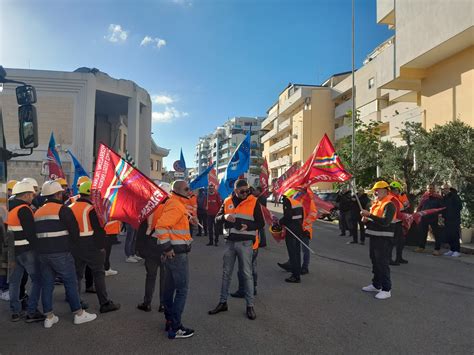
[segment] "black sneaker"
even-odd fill
[[[292,275],[293,276],[288,277],[290,278],[285,279],[286,282],[291,283],[300,283],[301,281],[299,277],[296,277]]]
[[[150,305],[148,304],[142,303],[137,305],[137,309],[147,312],[151,312],[151,310],[152,310]]]
[[[236,292],[229,294],[232,296],[230,297],[239,298],[243,298],[245,297],[245,293],[244,292],[236,291]]]
[[[409,262],[407,260],[403,259],[397,259],[396,261],[400,264],[406,264]]]
[[[291,270],[291,268],[289,264],[287,263],[277,263],[277,265],[286,271],[290,272]]]
[[[120,304],[115,304],[111,301],[108,301],[108,302],[100,306],[100,313],[105,313],[119,310],[120,308]]]
[[[304,275],[309,273],[309,272],[308,268],[302,268],[301,271],[301,275]]]
[[[168,333],[168,338],[171,339],[177,339],[182,338],[182,339],[191,337],[194,335],[194,331],[193,329],[189,329],[182,326],[176,330],[169,330]]]
[[[22,312],[20,313],[15,313],[11,315],[11,321],[13,322],[17,322],[19,321],[24,317],[24,313]]]
[[[205,245],[207,246],[212,246],[213,244],[214,243],[210,242]]]
[[[389,265],[394,266],[398,266],[401,264],[397,261],[390,260]]]
[[[26,324],[27,323],[30,323],[44,321],[46,317],[45,315],[38,311],[37,311],[33,314],[28,314],[25,319]]]

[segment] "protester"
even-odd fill
[[[95,286],[95,290],[99,301],[101,313],[105,313],[115,311],[120,309],[120,304],[113,303],[108,297],[106,288],[104,264],[105,260],[105,231],[101,226],[95,209],[90,199],[91,189],[92,182],[88,181],[81,184],[79,188],[80,198],[75,202],[69,206],[73,213],[78,223],[79,229],[79,239],[75,241],[72,253],[75,260],[75,265],[78,283],[79,294],[81,290],[81,283],[86,265],[91,269]]]
[[[401,213],[406,211],[407,204],[401,194],[402,189],[402,185],[397,181],[393,181],[390,185],[390,195],[394,204],[396,208],[396,215],[392,223],[394,223],[394,237],[392,246],[390,254],[391,256],[390,265],[397,266],[401,264],[406,264],[409,262],[403,258],[403,251],[405,243],[405,238],[403,234],[402,219]],[[392,257],[394,246],[396,249],[396,257],[394,261]]]
[[[278,222],[287,229],[285,240],[289,258],[289,267],[283,263],[278,263],[279,266],[287,271],[291,271],[291,276],[284,281],[292,283],[300,283],[301,281],[300,277],[301,273],[301,245],[299,240],[294,235],[301,239],[304,233],[303,228],[304,211],[301,202],[291,197],[297,194],[297,190],[291,189],[282,195],[283,211],[283,216]]]
[[[218,305],[207,313],[212,315],[228,310],[227,301],[234,266],[236,258],[238,259],[238,264],[241,268],[244,279],[245,291],[245,297],[247,305],[246,314],[248,318],[252,320],[256,319],[256,314],[254,308],[254,290],[252,272],[253,243],[255,242],[257,231],[265,225],[261,209],[256,198],[250,194],[248,182],[244,179],[239,179],[235,182],[233,194],[225,199],[223,204],[216,217],[216,222],[223,225],[228,232],[228,236],[226,244],[226,249],[223,258],[223,272],[220,299]]]
[[[63,281],[66,292],[67,300],[74,315],[74,324],[80,324],[92,321],[98,316],[84,311],[81,306],[77,284],[74,260],[70,251],[70,244],[79,241],[79,227],[72,211],[63,205],[63,189],[57,181],[46,181],[42,187],[42,196],[46,197],[46,203],[35,212],[35,225],[37,237],[35,249],[39,256],[42,286],[41,296],[43,307],[43,311],[46,316],[44,323],[44,328],[50,328],[60,320],[53,312],[53,295],[55,275],[59,275]]]
[[[13,188],[18,181],[16,180],[9,180],[7,183],[7,198],[10,199],[12,195],[12,192]]]
[[[352,217],[353,202],[351,196],[351,192],[349,188],[345,188],[339,192],[336,199],[336,203],[338,207],[339,211],[339,227],[341,232],[340,236],[345,236],[348,229],[350,237],[353,233],[353,215]]]
[[[209,239],[208,247],[213,245],[218,246],[219,236],[221,234],[221,230],[219,224],[215,223],[215,219],[218,212],[222,205],[222,201],[213,184],[209,184],[208,192],[206,201],[207,217],[208,215],[207,222],[208,231]]]
[[[186,200],[181,200],[182,203],[185,203],[185,207],[187,208],[188,215],[196,219],[197,221],[197,198],[195,194],[194,194],[190,189]],[[190,224],[190,231],[191,237],[193,236],[193,232],[194,224]]]
[[[125,262],[130,263],[138,263],[142,258],[136,255],[136,231],[130,224],[126,223],[123,224],[125,224],[126,232],[126,238],[124,248],[126,258]]]
[[[360,244],[363,245],[365,244],[365,224],[362,222],[362,218],[360,214],[361,210],[356,200],[353,204],[354,212],[355,216],[354,217],[353,240],[354,244],[358,242],[358,229],[360,234]],[[363,188],[360,188],[357,193],[358,198],[363,210],[364,209],[368,209],[370,206],[370,200],[368,196],[365,192]]]
[[[156,223],[155,227],[165,259],[165,271],[164,300],[166,324],[165,329],[168,333],[168,339],[183,338],[188,338],[194,335],[194,330],[184,327],[182,323],[182,316],[187,298],[189,283],[189,278],[188,253],[190,252],[192,240],[190,233],[190,224],[197,224],[197,218],[189,215],[186,205],[182,201],[189,199],[189,187],[186,181],[182,180],[178,180],[173,183],[172,192],[169,199],[164,204],[162,214]]]
[[[36,240],[36,235],[33,211],[30,206],[35,196],[35,190],[34,185],[30,182],[24,180],[14,185],[12,192],[14,197],[10,203],[10,209],[7,220],[8,230],[14,234],[15,263],[10,272],[10,282],[9,287],[10,297],[11,320],[14,322],[18,321],[23,317],[22,308],[20,300],[20,285],[25,272],[30,276],[32,284],[30,294],[28,300],[26,322],[30,322],[45,321],[45,316],[38,311],[37,308],[41,290],[41,277],[38,259],[33,247]]]
[[[260,205],[264,207],[267,207],[267,197],[265,193],[264,194],[261,186],[257,186],[254,190],[253,194],[257,199]],[[266,247],[267,243],[266,238],[265,226],[261,228],[260,228],[258,232],[259,240],[259,247]]]
[[[431,228],[431,230],[435,239],[435,249],[433,253],[434,256],[441,256],[441,235],[438,222],[438,214],[431,214],[422,217],[421,222],[418,227],[419,245],[415,250],[415,252],[424,253],[429,229]],[[443,207],[442,204],[442,197],[436,192],[434,184],[429,184],[426,191],[423,195],[418,206],[417,211],[421,211]]]
[[[63,189],[63,203],[67,203],[67,202],[71,196],[71,191],[68,184],[66,179],[62,178],[59,178],[55,180],[60,184]]]
[[[207,236],[208,234],[208,227],[207,208],[206,203],[207,195],[204,188],[200,188],[198,193],[197,200],[197,215],[199,223],[198,228],[198,232],[197,236]]]
[[[257,282],[258,278],[257,265],[257,260],[260,240],[258,232],[256,238],[252,246],[253,251],[252,260],[252,273],[254,289],[254,296],[258,295],[257,294]],[[238,288],[236,292],[229,294],[233,297],[238,298],[245,298],[245,278],[243,272],[241,268],[239,268],[237,273],[238,279]]]
[[[453,188],[448,184],[444,184],[442,187],[442,193],[443,197],[442,202],[442,206],[446,208],[442,212],[444,220],[444,224],[445,236],[450,246],[450,250],[444,254],[445,256],[460,257],[461,218],[462,203],[457,193],[457,190]]]
[[[105,233],[105,237],[104,241],[105,245],[105,263],[104,261],[105,276],[113,276],[118,274],[118,271],[111,269],[110,259],[111,251],[117,237],[120,232],[122,225],[121,221],[113,220],[106,223],[104,227]]]
[[[371,284],[361,289],[366,292],[377,292],[375,298],[382,300],[390,298],[392,286],[391,282],[389,265],[392,240],[394,236],[394,226],[392,223],[396,213],[396,208],[389,193],[389,186],[387,182],[383,181],[379,181],[374,184],[373,189],[376,199],[372,205],[370,211],[362,209],[361,213],[363,220],[367,225],[366,233],[370,238],[370,256],[372,264],[372,272],[374,275]]]

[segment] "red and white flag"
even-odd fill
[[[156,185],[151,180],[121,157],[115,152],[104,144],[101,144],[98,151],[95,171],[92,186],[91,197],[99,218],[103,225],[110,220],[116,220],[128,223],[137,229],[142,222],[146,219],[168,195],[167,193]]]
[[[265,158],[263,166],[261,168],[261,172],[259,178],[260,182],[260,186],[262,189],[262,195],[264,196],[268,196],[269,184],[268,185],[269,173],[268,164],[266,158]]]

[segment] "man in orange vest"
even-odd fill
[[[396,208],[389,193],[389,186],[387,182],[383,181],[377,181],[372,188],[376,197],[376,201],[372,205],[370,211],[364,210],[360,212],[363,218],[363,222],[367,224],[366,235],[370,237],[370,245],[369,247],[372,264],[373,279],[371,284],[361,289],[366,292],[376,292],[375,298],[382,300],[390,298],[392,285],[390,275],[390,268],[389,266],[392,241],[394,237],[394,226],[392,222],[395,217],[396,212]]]
[[[71,310],[74,314],[74,324],[81,324],[95,320],[97,316],[84,311],[79,298],[74,260],[70,251],[70,245],[79,239],[79,229],[78,224],[71,210],[63,205],[63,189],[57,181],[48,181],[43,184],[41,194],[46,198],[46,202],[35,212],[35,226],[37,238],[35,249],[38,254],[42,279],[42,297],[43,311],[46,316],[44,323],[44,328],[50,328],[60,320],[53,312],[53,296],[55,275],[60,276],[63,281],[67,299]]]
[[[256,197],[250,194],[250,190],[247,180],[240,179],[235,182],[233,194],[226,198],[221,208],[216,217],[216,222],[223,224],[228,233],[226,248],[223,259],[224,259],[221,293],[218,305],[207,313],[213,315],[228,310],[227,301],[234,265],[237,257],[243,275],[244,281],[245,297],[247,305],[246,313],[248,318],[252,320],[256,319],[256,314],[254,308],[254,289],[252,269],[253,245],[256,239],[258,229],[262,228],[265,224],[260,206]]]
[[[401,193],[402,189],[402,185],[398,181],[393,181],[390,185],[390,195],[395,206],[397,210],[396,215],[393,222],[394,224],[394,238],[390,254],[391,256],[390,265],[397,266],[401,264],[406,264],[409,262],[403,258],[403,251],[405,243],[405,237],[403,236],[402,217],[401,212],[406,210],[410,206],[406,195]],[[392,258],[393,250],[394,246],[396,249],[396,258],[394,261]]]
[[[183,338],[188,338],[194,335],[194,330],[184,327],[181,320],[186,301],[188,290],[189,280],[188,253],[190,252],[192,240],[190,233],[190,223],[197,223],[196,217],[190,216],[183,201],[187,201],[189,194],[189,187],[186,181],[182,180],[178,180],[173,183],[171,196],[164,204],[161,216],[157,220],[155,226],[155,232],[159,239],[164,256],[165,272],[165,279],[163,300],[165,308],[166,329],[168,332],[168,339]]]
[[[254,290],[254,296],[258,295],[257,294],[257,281],[258,277],[257,268],[257,258],[260,245],[260,229],[257,233],[255,241],[252,247],[253,251],[252,260],[252,271]],[[237,275],[238,277],[238,289],[236,292],[229,294],[233,297],[238,298],[245,298],[245,278],[242,269],[239,268]]]
[[[105,256],[104,240],[105,236],[105,231],[101,226],[96,213],[95,209],[90,200],[91,186],[91,182],[88,181],[81,184],[79,188],[79,192],[81,196],[77,201],[69,206],[73,213],[79,226],[79,237],[73,248],[73,255],[75,260],[75,264],[78,283],[78,290],[81,291],[81,282],[86,265],[89,266],[92,272],[97,295],[100,305],[100,312],[103,313],[114,311],[120,309],[120,304],[115,304],[108,298],[105,281],[105,272],[104,268]]]
[[[12,232],[14,236],[15,265],[10,272],[9,286],[10,298],[11,320],[15,322],[20,320],[22,316],[22,306],[20,300],[20,291],[21,283],[25,270],[33,282],[28,300],[28,307],[27,311],[26,322],[31,322],[44,321],[45,316],[38,311],[37,308],[41,290],[41,276],[37,256],[33,248],[36,240],[36,233],[34,221],[34,215],[30,206],[35,196],[35,192],[34,185],[27,181],[22,181],[15,184],[12,190],[14,197],[9,203],[10,207],[6,224],[8,225],[8,231]]]

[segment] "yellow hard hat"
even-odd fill
[[[91,181],[89,177],[87,176],[82,176],[78,178],[77,182],[77,186],[79,186],[83,183],[89,181]]]
[[[8,190],[12,190],[15,185],[15,183],[16,185],[18,181],[16,180],[9,180],[7,183],[7,188]]]
[[[382,189],[387,189],[389,188],[389,184],[387,182],[383,181],[379,181],[375,183],[371,190]]]
[[[62,187],[67,186],[68,186],[68,184],[66,180],[67,179],[61,178],[59,178],[54,181],[58,182]]]
[[[79,189],[79,193],[82,195],[90,195],[91,193],[91,186],[92,184],[90,180],[88,181],[86,181],[81,184],[80,183]]]

